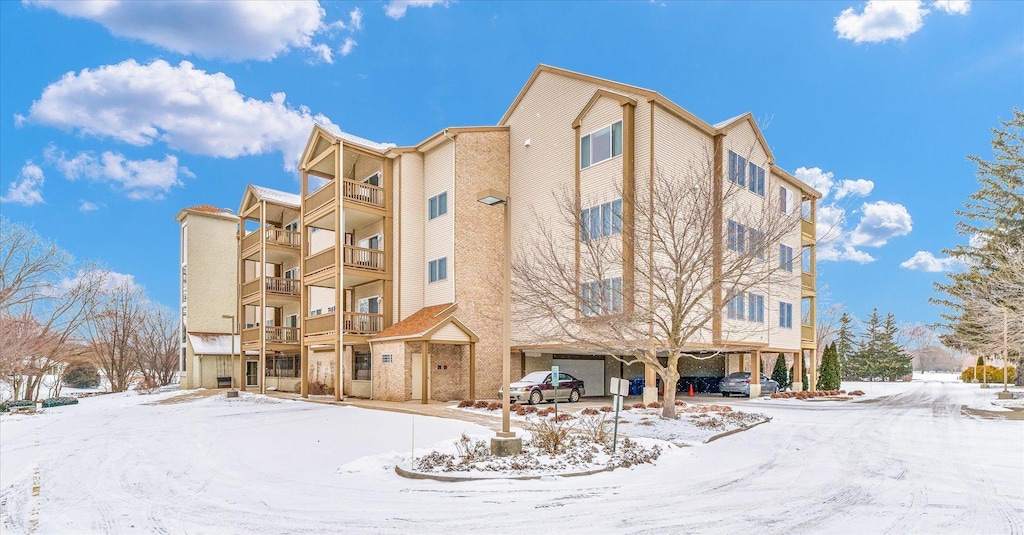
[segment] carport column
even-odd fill
[[[795,392],[803,390],[802,376],[803,376],[803,349],[793,354],[793,369],[791,390]]]
[[[760,350],[755,350],[751,355],[752,360],[751,365],[751,371],[749,389],[749,396],[751,399],[761,396],[760,365]]]
[[[466,399],[475,400],[475,383],[476,367],[475,344],[476,343],[471,341],[468,346],[469,348],[469,369],[468,392]]]
[[[336,384],[334,389],[335,395],[335,401],[341,401],[343,396],[343,376],[341,352],[344,350],[343,344],[339,342],[335,342],[334,346],[335,350],[335,374]]]
[[[301,346],[300,361],[300,394],[302,398],[308,398],[308,363],[309,347],[304,344]]]
[[[421,344],[421,404],[427,404],[430,396],[428,389],[429,385],[428,376],[429,372],[428,341],[423,341]]]
[[[654,367],[649,364],[645,364],[645,384],[643,392],[643,401],[645,404],[655,402],[658,400],[658,393],[656,385],[656,372]]]
[[[817,390],[817,385],[818,373],[816,357],[816,349],[808,349],[809,357],[809,379],[810,385],[808,385],[808,390],[813,391]]]

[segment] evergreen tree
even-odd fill
[[[912,357],[906,353],[904,346],[898,343],[897,338],[898,327],[894,316],[890,311],[885,318],[879,338],[878,349],[878,375],[889,380],[895,380],[911,374],[913,370]]]
[[[851,378],[873,380],[879,376],[881,355],[880,346],[883,327],[876,307],[865,324],[865,328],[854,351],[849,358],[847,364],[847,373]]]
[[[978,366],[980,367],[985,365],[984,357],[980,356],[979,356],[976,362],[976,366]]]
[[[806,366],[801,366],[802,372],[802,391],[810,391],[809,379],[807,370]]]
[[[786,390],[791,386],[790,384],[789,375],[787,371],[785,356],[781,353],[779,353],[776,359],[771,378],[779,384],[779,390],[782,391]]]
[[[822,361],[821,371],[818,378],[818,382],[817,386],[818,390],[838,390],[841,382],[840,364],[836,342],[834,342],[825,349]]]
[[[840,362],[843,375],[842,378],[857,378],[854,376],[850,375],[851,366],[850,361],[853,358],[856,347],[854,338],[855,334],[853,330],[853,317],[844,311],[839,320],[840,326],[837,334],[836,347],[838,358]]]

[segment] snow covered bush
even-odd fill
[[[18,407],[25,407],[34,405],[34,401],[28,400],[11,400],[0,403],[0,412],[8,412],[11,408]]]
[[[460,408],[464,408],[471,407],[475,404],[473,400],[463,400],[459,402],[458,407]]]
[[[576,430],[587,439],[594,443],[605,444],[610,439],[612,422],[608,420],[606,413],[602,413],[591,408],[583,410],[575,426]]]
[[[79,399],[72,397],[63,396],[61,397],[57,397],[49,398],[43,401],[41,406],[44,408],[54,407],[68,405],[79,404]]]
[[[75,388],[82,389],[89,389],[98,387],[100,383],[100,377],[96,368],[91,364],[87,362],[78,362],[70,365],[65,372],[63,380],[65,385]]]
[[[555,455],[561,453],[567,443],[572,426],[561,422],[554,422],[547,419],[540,419],[529,427],[532,436],[529,443],[546,454]]]

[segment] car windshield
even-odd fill
[[[550,374],[550,372],[542,371],[533,372],[523,377],[519,382],[541,383],[545,381]]]
[[[733,379],[749,379],[751,373],[747,372],[734,372],[728,376],[728,378]]]

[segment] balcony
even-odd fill
[[[304,336],[310,336],[324,334],[332,334],[336,332],[336,313],[329,313],[320,315],[304,318],[303,322],[304,330],[303,332]]]
[[[299,344],[300,329],[292,327],[270,326],[266,326],[261,329],[263,329],[266,343],[271,344]],[[259,342],[260,331],[261,327],[254,327],[241,330],[241,344]]]
[[[801,277],[802,287],[806,290],[814,291],[815,287],[815,280],[814,274],[806,272],[802,272]]]
[[[366,335],[375,334],[383,329],[383,315],[375,313],[342,312],[342,330],[345,334]],[[305,336],[332,334],[336,332],[336,313],[328,313],[304,319],[304,332]]]
[[[300,286],[300,281],[296,279],[292,279],[277,277],[263,277],[264,285],[268,293],[287,296],[299,296]],[[242,287],[242,297],[248,297],[262,290],[260,284],[261,279],[257,278],[244,283]]]
[[[808,238],[812,240],[815,238],[815,226],[814,222],[808,219],[801,219],[801,230],[803,235]]]
[[[266,238],[266,243],[291,247],[296,249],[300,247],[300,235],[298,232],[287,230],[277,227],[267,227],[263,234]],[[257,246],[260,242],[261,233],[257,230],[251,232],[242,238],[242,250],[246,251],[253,247]]]
[[[333,182],[329,182],[319,189],[306,197],[303,202],[303,208],[306,213],[310,213],[334,201],[334,186]]]
[[[384,198],[384,189],[381,187],[372,185],[372,184],[345,179],[342,183],[343,189],[342,194],[345,199],[378,208],[385,209]]]
[[[815,330],[814,326],[810,325],[801,325],[801,336],[802,340],[806,342],[810,342],[815,340]]]
[[[380,250],[345,245],[344,250],[344,266],[380,272],[385,272],[384,252]]]
[[[308,275],[312,275],[320,271],[333,267],[335,264],[335,247],[330,247],[309,257],[304,260],[303,272]]]

